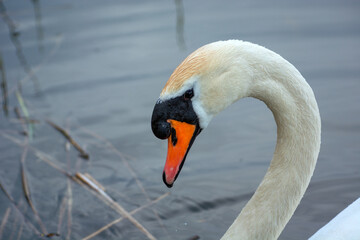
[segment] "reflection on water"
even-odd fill
[[[277,4],[267,2],[231,1],[225,5],[219,1],[200,1],[192,2],[179,0],[154,2],[138,1],[39,1],[0,1],[0,40],[1,102],[3,110],[0,115],[0,239],[47,239],[46,234],[52,239],[154,239],[219,239],[249,199],[264,175],[274,150],[276,135],[276,126],[270,111],[260,102],[248,99],[235,104],[214,119],[208,128],[198,138],[174,187],[169,190],[162,184],[161,175],[166,155],[166,143],[155,138],[150,129],[150,119],[153,106],[161,90],[174,68],[192,51],[206,43],[222,39],[237,38],[259,43],[281,54],[298,68],[313,88],[319,104],[323,124],[322,147],[314,176],[302,202],[279,239],[306,239],[348,204],[360,196],[359,127],[360,113],[360,88],[359,3],[330,1],[305,4],[298,1],[284,1]],[[78,151],[65,137],[48,124],[48,119],[62,129],[90,156],[88,160],[81,158]],[[41,85],[41,95],[37,94]]]
[[[18,58],[21,65],[28,76],[30,76],[33,81],[35,86],[36,92],[39,92],[39,83],[37,78],[30,66],[26,57],[23,51],[23,49],[20,39],[19,41],[20,32],[16,29],[16,25],[9,15],[7,14],[7,10],[3,2],[4,1],[0,1],[0,13],[2,17],[4,22],[7,26],[9,31],[9,36],[16,49],[16,54]]]
[[[176,10],[176,25],[177,43],[178,45],[181,50],[185,50],[186,48],[185,40],[184,35],[184,14],[183,1],[181,0],[175,0]]]
[[[43,28],[41,22],[41,15],[40,0],[32,0],[36,22],[36,27],[38,43],[38,48],[40,52],[42,52],[44,51],[43,40],[44,36],[43,32]]]
[[[4,112],[5,116],[8,116],[8,103],[7,84],[6,77],[5,68],[2,57],[1,52],[0,53],[0,70],[1,82],[2,100],[2,108]]]

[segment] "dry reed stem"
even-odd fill
[[[18,107],[15,107],[14,110],[15,114],[18,119],[22,119],[22,117],[20,111]]]
[[[46,163],[50,166],[57,170],[61,173],[69,177],[71,177],[71,174],[66,171],[54,163],[55,162],[49,159],[53,158],[43,152],[32,147],[30,149],[33,151],[38,158]]]
[[[12,239],[15,234],[17,225],[19,221],[19,215],[16,215],[13,222],[12,223],[10,230],[11,229],[12,229],[11,233],[6,240],[12,240]],[[11,224],[11,223],[12,222],[8,223]]]
[[[6,224],[11,211],[11,209],[12,208],[8,207],[5,213],[0,226],[0,238],[1,240],[3,230]]]
[[[71,183],[69,179],[74,180],[74,178],[67,172],[63,169],[58,166],[52,161],[50,156],[43,152],[37,149],[30,146],[29,145],[29,149],[33,151],[38,158],[42,160],[50,166],[62,173],[66,176],[68,177],[68,208],[68,230],[66,240],[70,240],[71,232],[72,219],[71,215],[72,209],[72,192],[70,183]],[[2,132],[0,132],[0,136],[1,135],[14,143],[20,146],[25,146],[25,143],[21,142],[22,141],[18,139]],[[0,183],[0,186],[4,191],[10,200],[14,203],[13,199],[11,197],[8,193],[7,190],[6,192]],[[30,226],[34,229],[37,234],[41,234],[40,233],[32,224]],[[18,211],[22,214],[20,210],[18,208]]]
[[[55,45],[49,54],[43,58],[41,62],[36,66],[32,68],[32,72],[28,74],[17,83],[22,84],[24,83],[35,76],[36,72],[38,72],[41,68],[48,60],[49,58],[57,52],[60,47],[60,46],[63,41],[63,37],[61,36],[59,36],[55,41]],[[14,86],[14,87],[7,91],[7,95],[6,97],[13,93],[17,89],[17,85]],[[0,103],[2,103],[1,99],[0,98]]]
[[[18,100],[20,107],[20,108],[22,111],[25,118],[25,119],[29,119],[29,112],[27,108],[24,100],[20,92],[21,91],[16,91],[16,96]]]
[[[40,234],[40,232],[31,222],[27,221],[26,217],[25,216],[20,210],[16,204],[14,200],[7,190],[6,191],[5,185],[4,187],[0,178],[0,187],[7,197],[21,218],[23,222],[25,222],[36,234]]]
[[[27,75],[31,75],[33,77],[31,77],[34,82],[35,86],[38,86],[38,80],[36,76],[28,62],[24,53],[23,50],[21,43],[18,37],[20,33],[17,29],[17,26],[7,13],[7,10],[3,2],[4,1],[0,1],[0,15],[7,26],[8,26],[9,34],[10,39],[14,46],[16,51],[16,54],[20,63],[20,64],[24,69],[24,70]]]
[[[102,185],[95,179],[89,174],[87,173],[82,174],[89,179],[91,181],[95,183],[95,185],[97,185],[102,191],[106,191],[105,187]]]
[[[103,143],[120,157],[125,159],[127,158],[132,160],[136,159],[135,158],[129,155],[123,153],[118,150],[110,141],[94,132],[91,130],[82,126],[78,126],[80,130],[89,135],[103,142]]]
[[[120,152],[110,141],[103,137],[88,129],[84,127],[80,127],[81,130],[86,133],[100,140],[106,144],[113,152],[119,156],[123,163],[128,169],[133,178],[135,179],[136,183],[141,190],[147,201],[147,202],[151,202],[151,200],[145,189],[143,185],[139,179],[136,173],[129,163],[126,159],[123,153]],[[161,220],[157,211],[153,209],[152,210],[158,222],[165,232],[168,234],[167,230],[165,229],[164,225]]]
[[[58,224],[57,228],[57,232],[60,233],[61,233],[61,229],[64,216],[66,208],[66,203],[67,197],[64,197],[61,202],[59,210]]]
[[[18,107],[15,107],[14,111],[15,111],[16,116],[21,123],[22,129],[23,127],[23,132],[27,135],[26,125],[25,125],[24,121],[22,121],[20,120],[24,119],[26,122],[26,118],[25,120],[21,115],[20,111]]]
[[[67,235],[66,239],[69,240],[70,240],[71,233],[72,219],[72,201],[73,203],[72,193],[71,182],[68,178],[67,182],[67,186],[68,204],[68,215],[67,230]]]
[[[23,189],[25,196],[26,199],[33,212],[38,223],[44,234],[47,234],[47,232],[46,228],[41,219],[39,214],[36,209],[31,199],[30,189],[29,188],[25,171],[25,162],[28,150],[28,148],[29,147],[25,146],[21,159],[21,169],[22,183]]]
[[[127,211],[120,205],[117,202],[113,201],[111,202],[110,203],[112,208],[124,216],[129,219],[129,221],[133,223],[136,227],[146,235],[149,239],[154,240],[156,239],[147,229],[138,222],[135,218],[131,216],[129,212]]]
[[[89,154],[84,151],[81,147],[70,135],[67,131],[62,128],[51,121],[50,120],[46,120],[46,122],[59,132],[79,151],[81,157],[88,160],[89,158]]]
[[[112,226],[120,222],[124,219],[126,219],[123,217],[121,217],[117,219],[102,227],[96,231],[82,239],[83,240],[88,240],[94,237]],[[164,194],[152,201],[130,212],[131,215],[133,215],[138,212],[156,203],[169,195],[170,194],[169,192]]]
[[[20,107],[23,113],[25,119],[28,124],[28,129],[27,134],[30,140],[32,139],[33,133],[33,124],[31,124],[29,120],[30,116],[28,111],[24,100],[21,95],[20,91],[16,91],[16,96],[18,100]]]
[[[29,145],[28,148],[35,153],[35,154],[38,158],[46,163],[50,166],[57,170],[63,174],[71,178],[72,178],[70,173],[69,173],[62,168],[57,165],[54,160],[50,160],[54,158],[50,156],[49,155]],[[10,135],[0,131],[0,135],[18,145],[23,147],[27,144],[18,139]]]
[[[71,235],[72,217],[72,200],[73,202],[72,195],[72,182],[69,180],[76,181],[77,181],[77,179],[73,177],[71,179],[67,179],[67,192],[66,196],[67,212],[67,217],[68,215],[67,222],[67,233],[66,240],[70,240]],[[65,144],[66,158],[67,165],[67,169],[69,172],[71,168],[70,155],[69,153],[70,149],[70,144],[67,140]],[[68,128],[68,123],[67,121],[66,128]],[[60,227],[58,231],[60,234]]]
[[[16,135],[20,134],[19,133],[17,130],[7,129],[2,129],[1,131],[0,129],[0,133],[6,133]]]
[[[78,171],[75,175],[76,179],[77,178],[99,194],[105,199],[110,202],[113,201],[111,197],[107,194],[105,192],[103,189],[105,188],[97,182],[98,181],[94,182],[90,179],[94,179],[93,178],[89,179],[86,175],[79,172]],[[87,175],[89,175],[88,173]]]
[[[19,228],[17,240],[20,240],[22,235],[23,229],[23,225],[24,227],[23,221],[21,221],[20,230]]]
[[[17,123],[28,124],[39,124],[40,122],[40,120],[34,119],[30,118],[32,119],[26,119],[20,116],[20,117],[15,116],[17,117],[15,118],[8,118],[8,121],[12,123],[16,123],[19,124]],[[17,107],[16,109],[18,109]]]
[[[18,216],[20,215],[16,215],[14,220],[13,223],[11,235],[10,234],[9,240],[13,240],[12,239],[16,232],[17,228],[16,229],[18,221],[19,217],[20,219],[19,224],[20,224],[20,228],[22,227],[24,222],[23,222],[21,218]],[[27,206],[26,202],[24,205],[23,202],[22,198],[20,198],[18,203],[17,205],[18,209],[21,209],[23,205],[24,207],[24,208],[23,212],[26,213],[27,209],[28,204]],[[18,234],[19,236],[19,231]]]
[[[86,189],[91,189],[95,192],[97,193],[96,196],[107,204],[116,211],[122,215],[135,225],[138,229],[146,235],[149,239],[153,240],[157,239],[143,226],[133,217],[131,215],[128,211],[123,208],[120,204],[116,202],[108,195],[103,191],[102,192],[101,187],[96,186],[95,183],[91,182],[87,177],[80,173],[77,173],[76,176],[78,178],[89,187]]]
[[[20,140],[14,137],[3,132],[0,132],[1,135],[5,138],[6,138],[11,141],[15,143],[20,146],[25,146],[25,143],[24,143]]]
[[[150,239],[156,239],[153,235],[134,218],[120,205],[109,197],[104,197],[109,195],[105,194],[107,195],[102,195],[96,194],[99,198],[103,200],[105,203],[108,202],[110,207],[111,207],[125,217],[129,219],[130,223],[131,222]],[[59,167],[54,163],[45,157],[47,154],[44,153],[39,150],[35,149],[37,148],[30,147],[31,150],[35,151],[35,154],[41,159],[70,178],[74,180],[74,178],[64,170]],[[69,201],[68,202],[68,232],[67,239],[70,239],[71,231],[71,224],[72,218],[71,220],[72,199],[72,195],[71,186],[70,188],[68,184]],[[0,132],[0,135],[8,139],[21,146],[22,146],[26,145],[19,140],[9,135],[2,132]],[[84,188],[87,189],[91,189],[89,188]]]
[[[109,203],[109,206],[124,216],[129,219],[130,223],[131,222],[151,240],[155,240],[156,238],[144,227],[134,218],[121,206],[116,202],[109,197],[106,193],[101,190],[101,188],[97,188],[99,189],[95,191],[97,192],[101,192],[106,194],[97,195],[101,199],[104,201]],[[69,201],[68,202],[69,207],[68,208],[68,232],[67,239],[70,239],[71,231],[71,219],[72,199],[72,195],[71,186],[70,188],[68,184]],[[30,148],[36,152],[37,153],[39,158],[40,158],[46,162],[53,167],[54,167],[61,172],[65,173],[66,176],[69,176],[65,171],[58,167],[50,161],[44,157],[43,153],[42,152],[34,148]],[[5,137],[22,146],[25,144],[21,142],[21,141],[17,139],[6,134],[0,132],[1,135]],[[87,176],[82,176],[81,180],[85,179],[86,177]],[[91,182],[89,179],[87,182]],[[43,229],[44,233],[46,230]],[[93,184],[91,184],[95,186],[97,185]],[[90,189],[94,189],[93,187]]]

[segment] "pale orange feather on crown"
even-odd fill
[[[205,70],[211,66],[210,61],[212,58],[208,56],[211,55],[212,50],[209,45],[205,45],[192,53],[176,68],[170,77],[162,91],[160,96],[167,94],[171,94],[176,92],[180,90],[183,85],[185,81],[196,75],[200,76],[207,71]]]

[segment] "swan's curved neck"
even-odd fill
[[[222,239],[276,239],[280,234],[294,212],[300,201],[308,185],[314,170],[320,147],[320,117],[318,107],[312,90],[300,73],[287,61],[277,55],[272,57],[277,61],[260,61],[251,66],[253,70],[249,77],[250,81],[248,92],[248,96],[257,98],[264,102],[273,113],[277,126],[277,142],[273,158],[269,168],[263,180],[250,200],[225,234]]]

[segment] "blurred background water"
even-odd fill
[[[271,113],[262,102],[252,99],[245,99],[233,105],[214,119],[193,145],[180,176],[172,189],[167,189],[162,182],[161,176],[166,156],[166,142],[155,139],[150,128],[150,120],[154,104],[162,88],[175,67],[190,53],[204,44],[219,40],[240,39],[258,43],[278,53],[297,67],[312,87],[317,98],[322,118],[322,146],[316,170],[303,200],[279,239],[306,239],[360,195],[360,1],[226,1],[136,1],[2,0],[0,6],[1,111],[0,116],[0,178],[2,189],[0,193],[0,239],[40,239],[40,233],[58,233],[53,239],[82,239],[121,216],[85,186],[76,182],[45,162],[44,157],[69,174],[88,173],[105,187],[109,196],[130,212],[169,192],[165,198],[138,212],[133,217],[158,239],[189,239],[195,235],[203,239],[219,239],[249,199],[264,175],[271,159],[276,139],[276,127]],[[147,239],[131,221],[125,220],[110,227],[91,239]],[[89,161],[81,158],[73,147],[69,148],[66,139],[45,121],[50,120],[65,129],[90,155]],[[42,222],[35,215],[24,195],[24,177],[27,183],[33,204]],[[21,115],[37,121],[29,125],[18,119],[13,109],[18,109]]]

